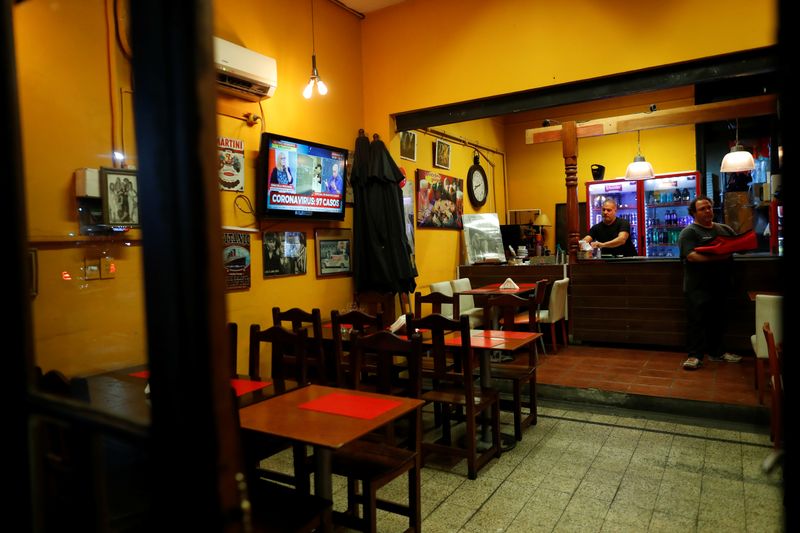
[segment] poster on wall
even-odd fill
[[[457,178],[434,172],[417,169],[416,174],[417,204],[416,213],[417,227],[428,228],[462,229],[463,204],[463,179]]]
[[[415,246],[414,199],[415,191],[414,178],[408,178],[404,167],[399,167],[405,179],[401,182],[404,222],[407,240],[410,246],[410,256],[413,267],[416,268],[415,261]]]
[[[225,137],[217,137],[218,149],[219,167],[218,171],[220,190],[235,191],[244,191],[244,140]]]
[[[264,277],[284,276],[289,275],[304,275],[306,271],[306,236],[304,232],[263,232],[263,251]]]
[[[243,232],[223,232],[223,261],[225,272],[225,278],[226,290],[232,290],[249,289],[251,285],[251,266],[250,243],[250,234]]]

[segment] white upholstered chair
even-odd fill
[[[758,391],[758,401],[763,404],[764,386],[766,381],[765,370],[768,364],[769,356],[766,341],[762,329],[764,323],[769,322],[776,344],[780,344],[783,339],[782,308],[782,296],[778,295],[756,294],[755,333],[751,337],[751,343],[756,356],[755,375],[755,384]]]
[[[539,310],[538,322],[541,324],[550,324],[550,330],[552,345],[552,353],[557,352],[556,323],[561,322],[562,335],[564,346],[568,345],[568,337],[566,327],[567,305],[567,294],[569,278],[564,278],[554,282],[551,291],[547,310]]]
[[[430,284],[430,292],[438,292],[450,297],[454,296],[452,288],[450,281],[444,281],[442,282],[436,282]],[[450,319],[453,319],[453,306],[450,304],[442,304],[441,314]]]
[[[460,295],[460,314],[469,316],[470,328],[476,328],[483,325],[483,320],[484,312],[483,308],[477,307],[475,305],[474,299],[472,295]],[[450,281],[451,287],[451,294],[467,290],[471,290],[471,283],[469,278],[462,278]]]

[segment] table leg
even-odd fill
[[[326,499],[332,502],[332,450],[319,446],[314,446],[315,463],[314,486],[316,495]]]
[[[480,366],[480,383],[482,387],[491,388],[491,350],[481,349]],[[482,414],[482,423],[481,434],[478,444],[477,442],[478,449],[488,449],[492,444],[490,424],[488,420],[489,415],[484,411]],[[502,451],[508,451],[514,448],[516,444],[516,440],[514,436],[505,434],[500,432],[500,445]]]

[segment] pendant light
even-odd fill
[[[646,161],[640,150],[640,131],[637,129],[637,154],[634,159],[628,166],[626,172],[626,179],[632,179],[634,180],[651,178],[654,177],[654,171],[652,165]]]
[[[751,171],[754,170],[755,166],[753,155],[740,144],[738,138],[738,119],[736,119],[736,141],[730,152],[724,156],[721,165],[720,172],[731,173]]]
[[[327,86],[321,79],[318,73],[316,62],[314,27],[314,0],[311,0],[311,14],[312,36],[312,66],[311,75],[308,83],[303,91],[304,98],[309,99],[311,98],[314,86],[316,85],[318,93],[321,95],[327,94],[328,90]]]

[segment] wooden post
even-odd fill
[[[569,264],[577,263],[578,241],[580,239],[579,230],[578,197],[577,192],[577,158],[578,152],[576,123],[572,121],[563,123],[561,132],[562,146],[565,168],[567,223],[567,245],[569,257]]]

